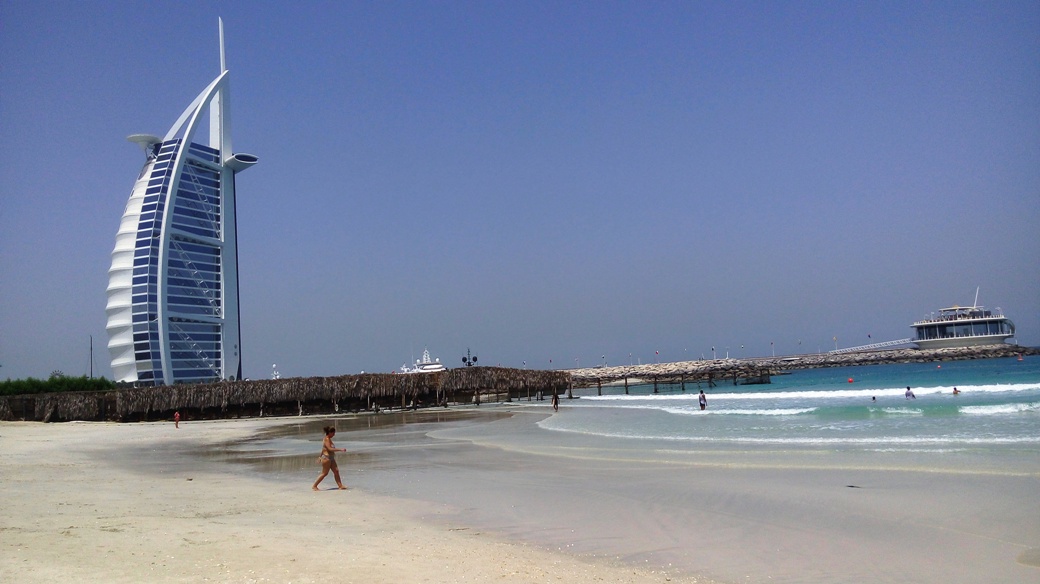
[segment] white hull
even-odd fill
[[[428,349],[424,349],[422,360],[417,360],[414,367],[410,368],[406,366],[401,366],[400,374],[411,374],[434,373],[445,371],[446,367],[437,360],[432,360],[429,353]]]
[[[937,349],[946,348],[979,346],[984,345],[1002,344],[1013,335],[1000,335],[975,336],[961,337],[954,337],[913,341],[921,349]]]

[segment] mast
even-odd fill
[[[232,155],[230,110],[229,85],[225,83],[218,90],[210,103],[210,127],[209,146],[220,151],[222,160],[226,160]],[[222,19],[218,18],[219,53],[220,63],[220,75],[223,76],[227,72],[224,36],[224,29]]]
[[[222,19],[218,16],[218,21],[220,53],[220,69],[221,73],[227,70],[226,66],[225,53],[224,32]]]

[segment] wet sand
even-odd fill
[[[339,426],[340,440],[350,449],[353,480],[363,489],[422,502],[422,522],[437,525],[464,525],[502,535],[527,546],[731,582],[1037,582],[1040,578],[1034,557],[1040,544],[1040,455],[1018,452],[997,456],[989,451],[938,454],[934,452],[840,452],[823,449],[703,445],[690,450],[665,442],[625,441],[543,430],[535,423],[552,413],[547,406],[514,406],[474,412],[407,414],[408,425],[390,427],[364,420]]]
[[[229,463],[228,458],[241,457],[226,447],[272,427],[298,426],[299,419],[281,419],[197,422],[131,424],[93,423],[0,423],[0,581],[25,583],[252,582],[425,583],[487,582],[520,583],[553,582],[600,583],[708,582],[693,578],[672,578],[659,571],[588,559],[507,541],[498,534],[449,521],[425,521],[430,506],[359,488],[356,474],[344,468],[347,491],[336,491],[330,476],[317,494],[309,487],[319,472],[315,460],[321,434],[311,436],[306,470],[291,459],[282,471],[259,473],[247,464]]]
[[[131,581],[314,582],[331,578],[344,582],[1035,582],[1040,580],[1040,458],[1012,460],[870,455],[714,448],[684,451],[550,432],[535,425],[551,411],[542,405],[335,418],[347,491],[310,492],[324,419],[282,419],[161,424],[0,424],[0,477],[5,489],[0,505],[0,573],[9,581],[41,582],[59,576],[72,581]],[[335,488],[330,476],[322,487]]]

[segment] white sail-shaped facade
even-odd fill
[[[164,138],[139,134],[128,138],[144,147],[147,159],[130,195],[118,230],[109,273],[107,327],[114,380],[145,385],[171,385],[177,383],[198,383],[241,379],[241,344],[239,324],[235,174],[258,162],[256,156],[231,153],[228,72],[225,66],[221,25],[221,73],[182,114]],[[196,141],[195,136],[208,116],[208,141]]]

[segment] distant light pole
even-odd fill
[[[477,363],[478,359],[476,355],[471,355],[469,347],[467,350],[467,355],[462,357],[462,361],[466,367],[470,367],[475,365]]]
[[[605,355],[602,355],[601,358],[602,362],[602,366],[605,368],[606,366]]]
[[[633,356],[631,352],[630,354],[630,366],[634,365],[633,364]]]
[[[775,359],[775,348],[774,343],[772,340],[770,344],[771,344],[772,355]]]
[[[576,368],[579,368],[580,370],[580,362],[578,357],[577,357],[574,359],[576,363]]]
[[[717,360],[715,347],[713,346],[712,345],[711,352],[712,350],[713,360]]]

